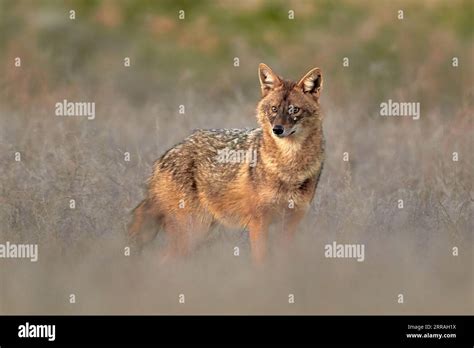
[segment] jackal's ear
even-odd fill
[[[307,73],[297,84],[301,88],[302,88],[304,93],[309,93],[314,97],[312,98],[319,99],[322,88],[323,82],[321,70],[318,68],[314,68]]]
[[[279,77],[273,72],[271,68],[266,65],[260,62],[259,67],[259,77],[261,86],[262,96],[267,96],[268,92],[281,85],[282,83]]]

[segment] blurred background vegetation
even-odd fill
[[[298,78],[311,67],[320,66],[325,74],[325,89],[330,99],[348,107],[356,103],[366,105],[367,115],[378,111],[378,104],[389,97],[422,102],[424,112],[433,109],[449,110],[472,99],[473,63],[473,0],[437,1],[358,1],[304,0],[282,1],[248,0],[193,1],[187,0],[134,1],[130,0],[38,1],[0,0],[0,34],[1,94],[12,106],[21,107],[48,101],[47,95],[78,93],[89,99],[106,91],[119,98],[125,98],[137,108],[158,99],[165,100],[197,90],[206,98],[255,99],[258,92],[256,69],[259,62],[264,61],[285,77]],[[23,66],[21,76],[13,68],[14,57],[21,57]],[[458,57],[463,71],[456,72],[451,63],[453,57]],[[131,57],[131,68],[123,68],[124,57]],[[75,10],[76,20],[69,20],[69,10]],[[343,57],[349,58],[349,67],[342,67]],[[398,10],[404,10],[404,20],[398,20]],[[240,58],[240,67],[234,67],[234,57]],[[184,10],[185,20],[179,20],[179,10]],[[294,20],[289,19],[289,11],[294,11]]]

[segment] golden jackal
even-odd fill
[[[215,222],[249,229],[253,261],[260,265],[265,259],[268,228],[270,223],[279,219],[284,224],[282,241],[291,241],[298,224],[308,209],[313,198],[323,166],[324,154],[324,143],[319,99],[322,87],[322,75],[319,68],[311,69],[298,83],[282,79],[264,64],[259,64],[259,75],[262,97],[257,107],[257,119],[261,128],[244,129],[199,130],[168,151],[154,164],[152,175],[148,182],[147,197],[134,209],[134,218],[129,231],[130,238],[139,246],[153,239],[160,228],[164,229],[168,238],[168,244],[164,254],[164,260],[179,255],[186,255]],[[143,228],[143,223],[154,222],[152,230]]]

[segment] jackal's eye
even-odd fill
[[[300,110],[300,108],[295,106],[290,105],[289,109],[289,113],[295,115],[293,114],[297,114]]]
[[[277,111],[277,107],[276,106],[272,106],[271,108],[272,112],[276,113]]]

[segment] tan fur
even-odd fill
[[[168,245],[163,260],[188,253],[198,241],[204,237],[211,226],[217,222],[228,226],[249,228],[252,255],[255,263],[260,264],[264,261],[267,249],[266,241],[270,222],[284,220],[284,240],[287,244],[295,233],[298,224],[308,209],[315,193],[324,162],[324,143],[319,99],[322,86],[321,72],[318,68],[310,70],[298,83],[284,80],[275,74],[268,66],[261,64],[259,69],[262,97],[257,107],[257,119],[261,128],[244,129],[199,130],[168,151],[154,164],[152,176],[149,180],[147,198],[134,210],[134,220],[129,230],[130,237],[140,247],[153,238],[160,227],[164,229],[168,237]],[[218,151],[224,149],[257,153],[257,161],[252,165],[247,161],[224,163],[218,160]],[[282,126],[285,136],[281,138],[273,133],[273,127]],[[155,224],[145,232],[143,226],[147,220]],[[298,113],[293,113],[295,105],[299,109]]]

